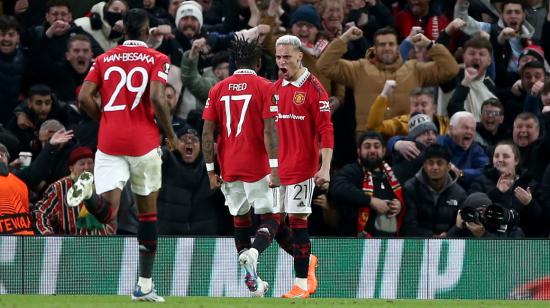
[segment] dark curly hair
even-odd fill
[[[252,68],[256,66],[258,62],[261,57],[262,53],[258,40],[249,41],[243,38],[236,36],[234,40],[232,41],[230,51],[235,62],[237,68]]]

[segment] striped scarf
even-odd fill
[[[395,176],[393,171],[389,165],[384,161],[382,163],[382,169],[385,174],[392,189],[396,197],[402,204],[402,208],[400,213],[397,217],[397,226],[398,234],[401,223],[405,207],[401,185]],[[358,208],[358,213],[357,230],[358,234],[363,234],[370,238],[370,236],[365,230],[369,217],[370,211],[370,206]],[[364,176],[362,188],[363,192],[368,195],[372,197],[374,193],[374,188],[373,177],[371,171],[363,167]]]

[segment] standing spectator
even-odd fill
[[[91,17],[82,17],[75,20],[75,24],[79,26],[96,40],[103,52],[105,52],[118,45],[123,33],[122,14],[128,10],[128,5],[126,1],[122,0],[110,0],[106,2],[104,1],[95,4],[91,9]]]
[[[462,187],[457,183],[457,178],[451,171],[450,152],[442,145],[434,144],[425,149],[423,167],[415,176],[406,182],[403,188],[405,202],[407,206],[402,228],[404,236],[429,237],[446,237],[447,233],[455,223],[455,218],[459,207],[466,197],[466,193]]]
[[[43,235],[111,235],[115,234],[116,228],[114,221],[108,224],[101,224],[94,216],[90,214],[86,206],[87,201],[83,201],[75,206],[70,206],[67,201],[67,195],[71,188],[82,173],[87,172],[93,173],[94,163],[94,154],[88,147],[76,147],[70,152],[69,159],[67,163],[70,171],[70,175],[64,177],[50,185],[46,190],[42,199],[33,206],[31,213],[37,233]]]
[[[17,105],[23,79],[28,62],[28,56],[18,45],[20,41],[20,29],[17,20],[11,16],[0,16],[0,41],[2,42],[0,46],[0,96],[2,100],[0,107],[0,124],[6,125],[13,114],[13,110]]]
[[[534,195],[538,191],[539,182],[525,169],[520,166],[520,153],[518,147],[510,141],[501,141],[496,145],[492,159],[492,164],[487,166],[484,170],[482,175],[472,183],[469,192],[485,192],[493,202],[499,204],[508,209],[513,209],[519,213],[520,217],[520,225],[527,237],[540,236],[542,227],[540,219],[542,211],[540,206]]]
[[[395,27],[399,34],[399,40],[401,40],[408,36],[411,31],[412,27],[421,27],[426,36],[431,40],[435,40],[439,37],[439,33],[444,30],[449,23],[449,21],[445,15],[436,11],[434,6],[431,5],[432,0],[408,0],[407,5],[404,9],[395,14]]]
[[[456,78],[442,86],[443,90],[446,86],[452,87],[453,92],[447,106],[440,106],[440,111],[447,112],[450,117],[459,111],[467,111],[473,114],[478,123],[481,118],[481,103],[491,98],[496,98],[496,87],[492,79],[486,75],[492,61],[493,49],[491,43],[488,39],[481,37],[475,37],[468,40],[463,46],[464,50],[463,58],[465,68],[460,70]]]
[[[496,68],[496,86],[504,88],[511,86],[517,80],[518,72],[518,59],[522,51],[527,45],[531,44],[531,40],[535,32],[535,30],[531,24],[525,20],[526,14],[523,0],[506,0],[502,1],[502,9],[499,21],[496,23],[488,23],[477,21],[468,15],[468,1],[464,0],[457,0],[454,12],[454,17],[466,20],[467,24],[463,31],[468,35],[473,35],[481,30],[489,34],[494,51]]]
[[[97,58],[84,83],[79,95],[79,101],[89,115],[100,122],[95,169],[95,189],[103,202],[97,205],[107,207],[110,215],[116,215],[119,206],[122,189],[127,181],[131,182],[131,188],[137,198],[139,227],[137,236],[140,247],[139,259],[140,271],[138,282],[131,300],[164,302],[164,298],[156,294],[152,281],[152,270],[157,248],[157,198],[161,183],[160,133],[153,115],[157,116],[157,121],[167,136],[169,148],[175,148],[179,142],[172,128],[169,108],[166,103],[164,90],[170,64],[167,56],[148,48],[145,42],[149,34],[149,24],[147,13],[140,9],[133,9],[125,14],[124,23],[125,43],[115,48]],[[81,184],[75,184],[74,203],[81,203],[78,197],[85,198],[84,191],[90,190],[92,181],[84,177]],[[96,92],[101,92],[102,106],[95,104],[93,97]],[[122,61],[123,55],[132,52],[141,56]],[[130,82],[132,76],[141,82],[138,88]],[[107,78],[110,74],[116,74],[118,78]],[[142,97],[145,92],[147,96]]]
[[[377,31],[374,36],[375,46],[369,50],[366,58],[354,61],[340,60],[341,55],[346,52],[348,42],[362,37],[362,31],[356,27],[351,27],[339,38],[330,43],[319,59],[317,65],[320,71],[333,80],[344,84],[354,89],[356,105],[357,131],[364,132],[368,113],[375,100],[377,93],[381,93],[386,80],[395,80],[398,86],[388,101],[387,109],[384,115],[386,119],[409,113],[409,97],[412,90],[417,87],[433,86],[451,79],[458,73],[458,65],[445,46],[435,44],[422,34],[417,34],[412,40],[416,47],[429,49],[428,53],[434,61],[423,64],[418,63],[414,60],[403,62],[399,55],[396,31],[390,28],[384,28]]]
[[[463,111],[456,113],[451,117],[449,131],[447,135],[438,137],[437,143],[446,147],[451,153],[451,168],[458,176],[457,180],[466,190],[474,179],[480,176],[484,167],[489,163],[489,159],[481,146],[474,141],[476,125],[473,115],[468,112]]]
[[[350,207],[357,212],[352,216],[357,219],[349,224],[356,226],[355,234],[360,237],[398,236],[405,208],[401,186],[389,164],[383,160],[385,153],[384,141],[381,134],[374,132],[366,132],[358,140],[357,152],[359,157],[357,162],[346,165],[334,175],[329,194],[334,202],[342,206]]]
[[[204,123],[203,134],[203,149],[210,185],[213,190],[221,187],[225,197],[227,206],[234,222],[234,237],[240,263],[246,271],[245,283],[254,296],[263,297],[269,285],[260,278],[256,271],[259,256],[270,244],[277,233],[281,219],[281,215],[274,198],[276,191],[270,188],[279,187],[277,140],[275,125],[276,106],[272,100],[272,93],[266,90],[270,88],[270,82],[256,75],[255,70],[259,69],[261,52],[257,41],[249,42],[245,39],[237,38],[233,44],[232,53],[238,70],[230,77],[215,85],[209,93],[208,103],[203,114]],[[261,224],[256,232],[254,243],[250,241],[250,229],[252,225],[251,209],[253,206],[255,214],[260,214]],[[214,169],[214,129],[218,130],[217,150],[223,183]],[[256,161],[255,166],[251,166],[251,161]]]
[[[307,218],[311,211],[311,200],[315,185],[327,190],[330,182],[330,165],[332,157],[332,150],[334,143],[333,128],[330,118],[330,111],[329,100],[327,93],[316,77],[311,74],[301,63],[303,56],[300,39],[291,35],[286,35],[279,38],[276,43],[276,61],[282,76],[275,84],[275,92],[278,108],[278,130],[280,137],[279,146],[281,193],[283,211],[289,215],[289,223],[292,230],[294,266],[296,277],[292,289],[282,296],[288,298],[307,298],[316,291],[317,283],[315,276],[315,267],[318,260],[314,255],[310,259],[311,247],[307,226]],[[321,156],[321,168],[317,159],[311,159],[319,157],[319,145]]]
[[[550,134],[547,132],[550,127],[550,113],[544,113],[542,118],[545,122],[544,126],[540,122],[539,118],[533,114],[528,112],[520,113],[515,119],[513,127],[512,136],[514,142],[519,148],[521,156],[519,166],[528,170],[535,179],[539,181],[542,177],[544,171],[550,160]],[[541,128],[546,127],[546,131]]]
[[[32,224],[29,212],[29,201],[28,190],[26,184],[8,170],[9,154],[8,150],[4,145],[0,143],[0,228],[0,234],[15,235],[33,235]]]
[[[526,20],[534,27],[534,33],[532,37],[535,44],[540,44],[542,37],[542,31],[545,20],[548,13],[548,8],[549,7],[545,6],[544,0],[526,0],[526,10],[525,8]]]

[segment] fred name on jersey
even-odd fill
[[[234,84],[230,83],[229,85],[228,83],[228,89],[231,90],[238,91],[242,91],[246,89],[248,85],[246,84],[248,83],[244,83]]]

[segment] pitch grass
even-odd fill
[[[0,295],[0,307],[38,307],[42,308],[53,307],[77,307],[82,308],[89,307],[93,308],[108,307],[119,308],[130,307],[135,308],[154,307],[169,308],[167,307],[188,308],[282,308],[288,307],[297,308],[324,308],[353,307],[374,307],[378,308],[391,307],[443,307],[447,308],[488,307],[521,307],[525,308],[536,307],[549,307],[550,303],[542,301],[500,301],[478,300],[389,300],[313,298],[304,300],[298,300],[274,298],[258,299],[254,298],[192,297],[167,297],[164,304],[153,303],[131,302],[129,296],[65,296],[15,295]]]

